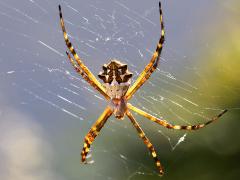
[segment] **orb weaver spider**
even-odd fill
[[[86,163],[86,159],[87,155],[90,150],[90,146],[99,134],[104,125],[112,114],[118,119],[123,119],[124,116],[127,115],[133,125],[136,129],[140,137],[149,150],[152,156],[159,171],[160,175],[163,175],[164,171],[156,152],[152,144],[145,134],[140,126],[135,119],[130,110],[135,111],[135,112],[160,125],[169,129],[182,130],[197,130],[204,127],[209,124],[219,119],[227,110],[222,111],[221,113],[215,116],[205,123],[201,124],[193,125],[173,125],[167,122],[166,120],[160,119],[136,107],[129,103],[128,102],[136,91],[149,79],[152,74],[156,69],[159,63],[160,57],[165,39],[165,33],[163,21],[163,16],[161,6],[161,2],[159,2],[159,7],[161,30],[161,35],[155,51],[152,56],[150,61],[134,83],[130,88],[132,73],[128,71],[128,66],[115,59],[112,60],[107,64],[102,65],[103,71],[99,73],[98,77],[105,83],[101,84],[91,72],[84,64],[76,52],[69,39],[65,27],[60,4],[59,7],[59,11],[61,27],[62,29],[65,42],[70,52],[67,51],[66,52],[68,58],[78,74],[80,74],[88,83],[105,97],[109,104],[104,111],[93,125],[87,135],[85,136],[84,141],[83,149],[81,153],[82,158],[82,162]],[[70,54],[71,53],[74,58],[73,60]]]

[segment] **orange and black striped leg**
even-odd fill
[[[92,81],[84,72],[74,61],[71,57],[69,53],[67,52],[65,53],[67,54],[69,61],[70,59],[70,61],[72,65],[76,71],[76,72],[82,76],[84,80],[88,82],[91,86],[97,90],[107,99],[109,99],[109,96]]]
[[[160,175],[163,175],[164,173],[163,168],[161,164],[159,159],[158,158],[155,150],[153,146],[149,140],[146,136],[145,134],[138,123],[137,122],[131,113],[132,112],[127,111],[127,115],[131,121],[133,125],[136,129],[140,137],[144,142],[145,146],[146,145],[150,152],[152,156],[159,171]]]
[[[112,111],[110,107],[107,107],[95,123],[91,128],[87,135],[85,136],[84,141],[84,146],[81,153],[82,158],[82,162],[86,162],[86,157],[88,153],[90,150],[90,146],[93,142],[96,137],[99,133],[102,128],[108,119],[112,114]]]
[[[161,36],[157,45],[157,47],[149,63],[142,72],[137,79],[135,83],[131,86],[126,95],[126,99],[129,100],[132,96],[145,82],[151,75],[156,69],[159,63],[160,57],[162,50],[163,45],[165,40],[165,33],[163,20],[163,16],[161,6],[161,2],[159,2],[160,21],[161,27]]]
[[[89,78],[90,79],[96,84],[99,88],[100,89],[104,92],[106,92],[105,88],[102,85],[91,72],[84,64],[76,52],[73,46],[68,37],[64,23],[64,22],[61,10],[61,6],[59,4],[59,12],[61,25],[62,29],[65,42],[69,50],[73,56],[79,66]]]
[[[147,118],[152,121],[169,129],[182,130],[197,130],[202,128],[213,122],[218,120],[221,116],[227,112],[227,110],[222,111],[221,113],[216,116],[215,116],[205,123],[194,125],[173,125],[169,123],[165,120],[164,120],[157,118],[150,114],[128,103],[127,106],[130,109]]]

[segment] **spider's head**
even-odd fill
[[[103,67],[103,71],[99,73],[98,77],[104,81],[107,93],[112,99],[115,98],[119,98],[123,97],[126,93],[130,85],[131,81],[132,73],[128,71],[128,69],[127,64],[124,64],[119,61],[115,60],[111,60],[108,64],[104,64]]]

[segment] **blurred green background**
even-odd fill
[[[107,103],[98,97],[96,92],[80,79],[68,63],[64,54],[66,49],[59,24],[57,5],[61,3],[66,23],[67,29],[79,54],[90,69],[96,74],[101,70],[100,66],[113,57],[129,64],[129,68],[134,74],[134,80],[148,62],[159,38],[159,24],[158,1],[102,1],[98,0],[90,1],[22,1],[0,1],[1,35],[0,76],[0,179],[7,180],[17,179],[24,180],[62,179],[71,180],[83,179],[90,180],[96,179],[103,180],[154,180],[160,178],[149,152],[128,120],[119,121],[112,117],[102,130],[100,135],[93,144],[90,158],[94,163],[87,165],[80,164],[80,153],[84,137]],[[166,40],[159,69],[134,97],[130,103],[168,121],[177,124],[194,124],[206,121],[207,117],[212,117],[226,108],[230,110],[219,121],[195,132],[182,132],[165,129],[134,113],[134,115],[153,144],[165,169],[165,175],[160,179],[192,179],[196,180],[231,179],[240,179],[240,134],[239,130],[240,104],[240,2],[236,0],[222,1],[216,0],[210,1],[204,0],[200,2],[187,0],[185,1],[163,1],[163,7],[166,32]],[[184,141],[175,146],[183,136]]]

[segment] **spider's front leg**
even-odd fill
[[[202,128],[213,122],[217,121],[221,116],[227,112],[227,110],[222,111],[221,113],[216,116],[215,116],[205,123],[194,125],[173,125],[167,122],[166,120],[160,119],[134,106],[129,103],[128,102],[127,107],[130,109],[147,118],[152,121],[169,129],[182,130],[197,130]]]
[[[112,114],[113,113],[110,107],[107,107],[95,123],[91,128],[87,135],[85,136],[84,141],[84,145],[83,149],[81,153],[82,158],[82,162],[84,162],[86,161],[86,157],[88,153],[90,150],[90,146],[93,142],[106,122],[108,119]]]
[[[127,115],[131,121],[133,125],[136,129],[141,139],[143,140],[145,145],[146,145],[150,152],[152,156],[159,171],[160,175],[163,175],[164,173],[163,168],[161,164],[159,159],[158,158],[155,150],[152,144],[146,136],[145,134],[138,123],[137,122],[133,116],[130,111],[127,110],[126,115],[127,113]]]
[[[61,25],[65,42],[69,50],[73,56],[78,65],[77,67],[76,63],[73,60],[67,52],[67,54],[70,61],[79,74],[86,80],[87,79],[83,76],[87,76],[89,80],[87,80],[87,82],[100,92],[105,98],[109,100],[110,99],[108,95],[107,96],[105,88],[102,85],[96,78],[92,73],[84,64],[76,52],[73,46],[68,37],[65,26],[62,14],[61,7],[59,4],[59,13]],[[78,72],[82,71],[81,72],[81,73]]]
[[[142,72],[137,79],[130,89],[128,91],[126,95],[126,99],[129,100],[132,96],[145,82],[146,81],[150,78],[151,74],[155,71],[159,63],[160,58],[163,46],[163,44],[165,40],[165,33],[163,20],[163,16],[161,6],[161,2],[159,2],[160,23],[161,25],[161,36],[157,45],[157,47],[149,63]]]
[[[87,82],[94,88],[98,91],[108,100],[111,98],[106,94],[106,92],[104,91],[91,80],[82,69],[78,66],[77,65],[71,57],[69,53],[67,52],[66,51],[67,57],[68,55],[69,60],[76,71],[77,73],[81,75],[86,82]]]

